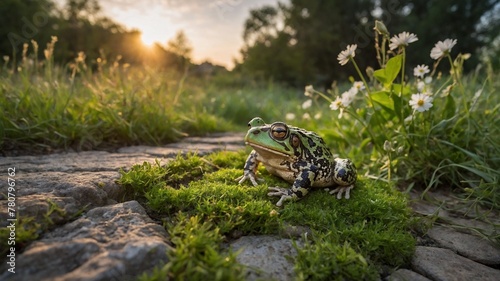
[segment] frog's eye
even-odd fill
[[[288,129],[286,125],[283,123],[276,123],[271,126],[271,135],[274,139],[279,140],[283,140],[287,137],[288,133]]]

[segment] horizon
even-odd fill
[[[175,36],[178,31],[182,30],[191,44],[192,50],[192,62],[199,64],[205,61],[231,69],[234,67],[234,59],[240,59],[240,50],[243,46],[243,34],[244,22],[248,18],[250,10],[265,5],[276,5],[279,0],[256,0],[252,1],[236,0],[212,0],[208,1],[196,0],[149,0],[138,2],[127,0],[98,0],[103,15],[122,25],[128,30],[139,30],[142,34],[143,43],[147,46],[156,43],[166,47],[167,42]],[[60,8],[65,6],[67,0],[54,0]]]

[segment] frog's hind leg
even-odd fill
[[[277,187],[269,187],[268,190],[273,192],[268,192],[268,196],[282,196],[276,204],[278,206],[282,206],[283,202],[291,200],[297,200],[305,196],[309,191],[312,185],[315,175],[315,170],[313,169],[311,170],[305,170],[301,172],[295,180],[292,187],[290,189]]]

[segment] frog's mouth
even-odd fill
[[[252,147],[260,153],[264,152],[265,153],[270,153],[275,155],[279,155],[285,157],[290,157],[290,155],[286,153],[282,152],[276,150],[262,145],[247,141],[246,144]]]

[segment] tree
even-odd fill
[[[238,69],[276,79],[292,85],[301,86],[312,83],[327,87],[334,80],[354,74],[353,68],[341,68],[335,57],[349,44],[358,44],[356,60],[362,69],[368,66],[376,66],[374,44],[374,33],[373,28],[375,20],[382,20],[393,35],[406,31],[417,34],[419,40],[410,46],[407,64],[411,67],[421,64],[431,64],[430,51],[436,42],[448,38],[458,39],[459,46],[458,50],[463,53],[472,53],[477,60],[480,48],[490,45],[497,38],[500,27],[500,18],[498,14],[500,0],[425,0],[421,1],[401,0],[355,0],[351,1],[337,0],[291,0],[289,5],[265,6],[259,9],[252,10],[245,24],[244,38],[245,44],[242,50],[243,63]]]
[[[500,28],[500,18],[495,16],[495,8],[498,13],[499,0],[465,0],[457,1],[451,0],[399,1],[400,5],[396,6],[390,6],[391,0],[382,0],[381,5],[383,12],[381,17],[388,28],[393,34],[405,31],[417,34],[419,40],[412,45],[410,50],[412,52],[407,61],[409,65],[414,66],[418,64],[427,63],[431,60],[429,56],[430,51],[434,44],[447,38],[458,39],[458,51],[462,53],[470,53],[474,55],[465,67],[470,69],[478,63],[480,49],[491,44],[497,35]]]
[[[333,79],[344,76],[336,62],[336,56],[349,42],[345,42],[346,38],[352,38],[352,29],[356,28],[363,31],[371,16],[369,12],[374,8],[370,0],[355,1],[327,0],[316,1],[292,0],[290,5],[279,4],[277,8],[267,6],[251,11],[249,19],[246,21],[244,35],[245,45],[242,50],[243,58],[242,69],[272,77],[292,85],[301,86],[310,83],[318,83],[328,87]]]
[[[31,40],[39,42],[46,42],[50,41],[50,33],[54,34],[55,30],[53,28],[57,21],[57,12],[54,3],[50,0],[30,1],[32,0],[2,0],[0,7],[0,53],[2,56],[6,55],[11,56],[14,52],[19,56],[23,48],[24,43],[30,44]]]

